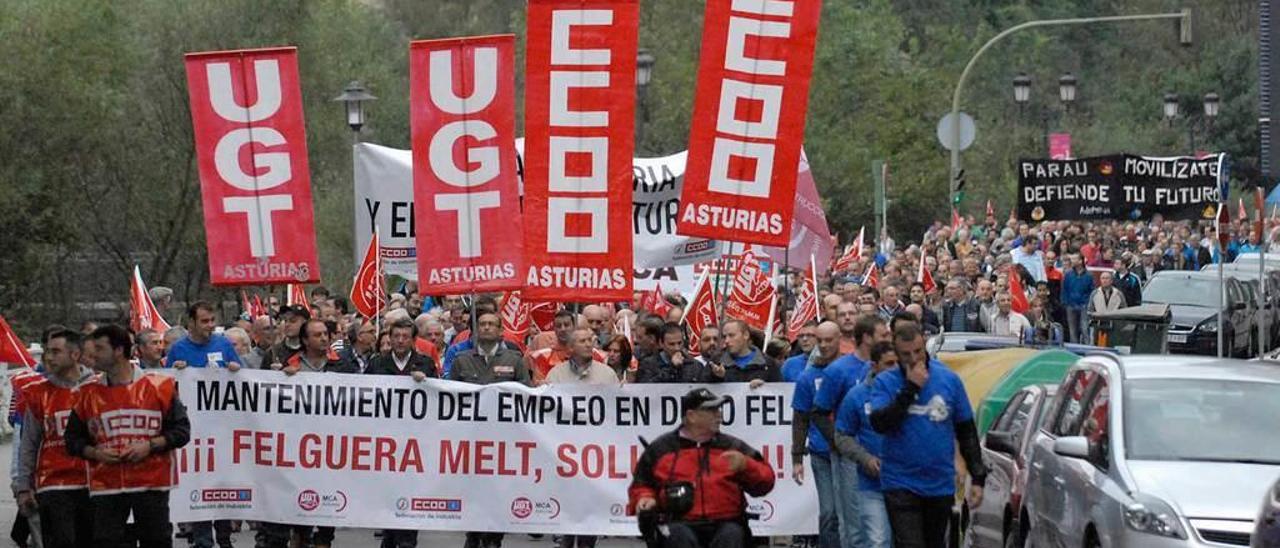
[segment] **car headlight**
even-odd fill
[[[1139,494],[1134,496],[1135,502],[1126,506],[1124,510],[1125,524],[1132,529],[1139,532],[1181,539],[1187,539],[1186,534],[1175,511],[1169,504],[1156,498]]]
[[[1203,332],[1212,333],[1216,333],[1218,326],[1218,320],[1216,314],[1215,316],[1211,316],[1197,325],[1197,329]]]

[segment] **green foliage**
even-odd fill
[[[362,139],[397,147],[409,147],[407,43],[415,39],[502,33],[517,34],[517,66],[523,66],[525,3],[519,0],[122,0],[8,0],[0,3],[0,106],[0,242],[0,312],[32,325],[105,313],[85,310],[80,302],[126,301],[127,273],[138,262],[150,284],[173,286],[181,299],[230,296],[209,288],[183,58],[185,52],[287,45],[298,46],[321,263],[326,285],[342,293],[353,269],[350,134],[333,99],[351,79],[360,79],[376,97]],[[1012,35],[988,51],[971,72],[960,104],[977,120],[978,140],[963,156],[968,181],[962,212],[979,216],[989,198],[1000,216],[1014,204],[1017,158],[1044,156],[1044,129],[1071,132],[1077,157],[1123,151],[1165,155],[1191,153],[1187,117],[1168,124],[1161,118],[1161,97],[1168,90],[1179,94],[1183,114],[1200,112],[1200,97],[1213,90],[1222,96],[1221,115],[1210,129],[1194,114],[1196,148],[1227,151],[1245,168],[1257,163],[1256,3],[1248,0],[827,0],[824,4],[806,127],[806,150],[834,229],[846,237],[873,220],[871,161],[889,162],[889,230],[900,241],[915,239],[932,219],[947,220],[948,156],[933,136],[936,123],[948,110],[956,79],[973,53],[1000,30],[1033,19],[1175,11],[1187,4],[1196,10],[1196,45],[1180,48],[1172,22],[1147,22],[1035,29]],[[657,156],[685,149],[702,33],[702,4],[686,0],[644,0],[638,42],[657,57],[652,83],[641,97],[638,155]],[[1080,79],[1077,101],[1065,114],[1057,99],[1057,77],[1068,70]],[[1033,77],[1032,101],[1021,110],[1012,100],[1011,79],[1020,71]],[[523,74],[517,74],[517,94],[523,98]],[[517,101],[518,127],[522,127],[523,101]]]

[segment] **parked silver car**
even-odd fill
[[[1118,356],[1098,353],[1082,359],[1070,369],[1033,444],[1023,519],[1031,546],[1043,547],[1249,546],[1259,502],[1280,470],[1280,438],[1276,430],[1276,417],[1280,417],[1280,366],[1266,362],[1180,356]]]
[[[983,459],[989,469],[982,503],[970,512],[965,540],[967,546],[1001,548],[1008,546],[1022,546],[1021,528],[1018,522],[1025,491],[1028,459],[1032,440],[1058,387],[1054,385],[1031,385],[1018,390],[992,423],[991,429],[983,437]]]

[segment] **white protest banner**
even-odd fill
[[[511,383],[483,386],[433,380],[418,384],[406,377],[303,373],[290,377],[275,371],[189,368],[176,374],[192,423],[192,442],[177,453],[181,481],[170,498],[172,520],[182,522],[234,519],[340,527],[636,536],[635,519],[624,515],[632,469],[643,450],[639,438],[651,440],[677,427],[680,397],[689,385],[545,386],[534,389]],[[757,448],[777,474],[774,491],[762,498],[749,500],[749,510],[760,515],[751,525],[758,536],[815,533],[818,500],[811,481],[800,487],[790,480],[791,385],[778,383],[752,390],[744,383],[713,385],[712,390],[732,397],[724,409],[724,431]]]
[[[676,265],[681,274],[680,286],[691,293],[696,279],[687,265],[719,258],[721,249],[718,241],[675,235],[675,219],[682,190],[686,153],[656,158],[633,159],[633,241],[636,290],[651,290],[654,284],[650,269],[665,270]],[[387,274],[417,279],[416,248],[413,241],[416,230],[413,220],[412,159],[410,151],[364,143],[355,145],[355,249],[365,250],[375,224],[381,228],[383,255]],[[517,153],[522,156],[524,139],[516,140]],[[667,280],[661,280],[665,287],[674,287]],[[354,259],[358,265],[361,256]]]
[[[391,148],[367,143],[354,144],[355,168],[355,198],[354,202],[355,264],[360,264],[363,252],[367,247],[376,226],[380,229],[380,244],[385,274],[399,276],[412,280],[417,280],[416,234],[413,207],[413,180],[411,151]]]

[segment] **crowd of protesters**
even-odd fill
[[[134,473],[135,485],[113,485],[104,479],[125,469],[162,466],[190,435],[184,407],[166,376],[145,375],[148,369],[198,367],[273,369],[289,374],[345,373],[440,378],[475,384],[517,382],[531,386],[570,383],[795,383],[795,481],[805,481],[802,461],[808,456],[820,509],[818,537],[797,537],[796,544],[838,546],[936,546],[941,540],[954,491],[954,458],[957,447],[974,479],[970,497],[981,498],[982,472],[971,415],[961,381],[924,351],[924,338],[941,331],[1052,339],[1056,330],[1069,341],[1085,341],[1090,314],[1141,303],[1143,282],[1162,269],[1195,270],[1218,259],[1213,224],[1162,221],[1089,223],[997,221],[990,217],[953,226],[934,223],[919,242],[901,247],[887,237],[871,243],[843,269],[817,274],[819,320],[805,324],[791,341],[782,327],[768,335],[732,317],[693,333],[680,321],[686,302],[681,295],[664,295],[671,309],[659,315],[645,309],[643,291],[629,304],[562,303],[548,322],[519,336],[504,328],[499,295],[427,297],[408,281],[391,294],[377,319],[362,318],[322,287],[312,288],[309,303],[284,306],[271,296],[268,315],[245,314],[220,327],[217,307],[198,301],[186,308],[181,328],[133,333],[116,325],[49,326],[39,341],[44,351],[39,367],[12,376],[20,397],[10,420],[21,427],[11,477],[21,513],[38,517],[46,546],[170,546],[166,492],[173,480]],[[151,436],[105,440],[93,421],[115,407],[161,413],[164,424]],[[332,546],[334,528],[256,523],[255,547]],[[690,394],[689,431],[717,440],[719,398]],[[194,547],[229,546],[236,523],[187,523],[180,529]],[[1225,251],[1227,259],[1260,249],[1259,229],[1237,222]],[[783,326],[795,304],[805,273],[790,269],[780,289]],[[735,546],[744,531],[731,530],[716,544],[717,531],[688,530],[681,541]],[[749,468],[759,455],[724,437],[732,472]],[[384,548],[417,546],[416,530],[379,531]],[[467,548],[500,547],[502,533],[477,532],[466,535]],[[638,510],[652,509],[655,486],[633,485]],[[594,547],[595,536],[557,536],[559,547]],[[28,520],[18,519],[12,537],[25,547]],[[164,314],[172,293],[157,287],[151,292]],[[68,395],[74,389],[99,396],[90,405]],[[736,490],[736,499],[767,487],[758,483]],[[45,425],[69,413],[66,431]],[[1020,296],[1030,303],[1025,314],[1012,310]],[[682,437],[668,442],[678,460]],[[725,519],[741,521],[746,503]],[[136,386],[118,397],[107,388]],[[73,472],[89,461],[87,476]]]

